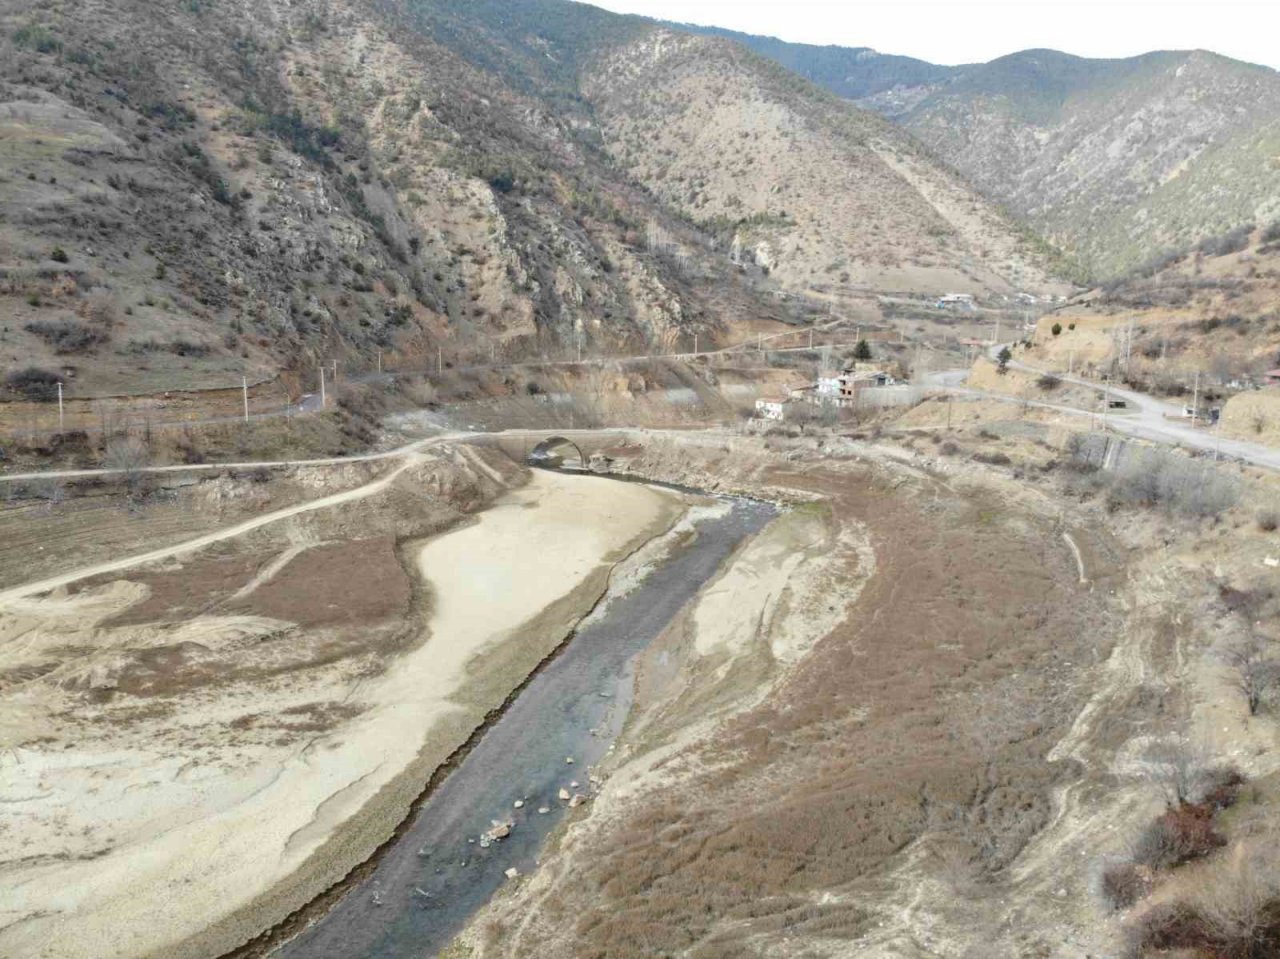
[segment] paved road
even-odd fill
[[[1104,385],[1079,377],[1035,367],[1016,361],[1009,362],[1011,368],[1039,375],[1050,372],[1064,382],[1092,389],[1113,399],[1123,400],[1128,406],[1124,413],[1108,412],[1104,417],[1105,427],[1150,441],[1181,446],[1244,461],[1256,466],[1280,471],[1280,450],[1261,444],[1221,436],[1218,428],[1208,429],[1192,427],[1182,416],[1182,407],[1133,390]],[[992,348],[992,359],[999,353],[1000,345]]]

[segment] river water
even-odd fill
[[[733,498],[727,513],[698,520],[694,539],[650,572],[629,592],[613,598],[570,639],[559,655],[540,672],[424,805],[400,841],[384,853],[372,876],[354,888],[325,916],[275,953],[289,959],[420,959],[436,955],[506,880],[505,871],[514,866],[523,875],[533,870],[542,841],[566,816],[569,804],[557,797],[560,790],[589,795],[589,768],[602,759],[621,730],[633,698],[633,666],[638,655],[653,641],[745,538],[761,529],[777,512],[768,504]],[[514,823],[510,836],[483,847],[479,840],[495,820]]]

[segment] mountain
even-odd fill
[[[773,38],[723,33],[837,94],[891,118],[995,201],[1063,248],[1097,277],[1117,276],[1171,249],[1186,250],[1201,240],[1242,225],[1266,223],[1280,212],[1280,73],[1202,51],[1173,51],[1115,60],[1086,59],[1048,50],[1026,50],[984,64],[944,67],[855,47],[824,47],[787,43]],[[681,27],[701,35],[705,28]]]
[[[997,200],[1068,249],[1097,275],[1109,277],[1132,268],[1167,249],[1186,249],[1203,239],[1247,223],[1264,223],[1280,214],[1280,73],[1201,51],[1154,53],[1126,60],[1088,60],[1050,51],[1029,51],[970,68],[896,118],[903,126]]]
[[[773,294],[834,288],[1005,291],[1024,286],[1052,288],[1052,254],[891,126],[724,39],[682,36],[643,20],[560,0],[102,0],[73,6],[22,0],[0,10],[0,313],[0,380],[36,367],[35,376],[8,381],[8,398],[57,374],[82,395],[206,387],[312,369],[324,358],[368,368],[382,351],[399,363],[474,356],[518,357],[575,348],[629,351],[729,339],[735,323],[786,320],[793,306]],[[640,123],[672,126],[639,143]]]
[[[593,106],[607,152],[622,170],[694,222],[731,236],[735,255],[761,265],[789,291],[842,295],[881,291],[930,292],[948,290],[1009,293],[1025,287],[1050,288],[1045,250],[959,178],[935,163],[912,139],[875,114],[860,110],[733,42],[659,29],[600,53],[584,72],[582,90]]]
[[[775,61],[788,70],[828,89],[842,98],[861,101],[879,97],[887,104],[893,100],[895,94],[908,97],[944,84],[965,68],[940,65],[909,57],[883,54],[870,48],[791,43],[772,37],[753,35],[715,27],[666,22],[667,27],[685,32],[728,39],[739,43]]]

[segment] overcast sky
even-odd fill
[[[1202,48],[1280,69],[1280,3],[1275,0],[1023,0],[798,0],[592,0],[597,6],[669,20],[712,25],[799,42],[871,47],[881,52],[901,54],[946,64],[984,61],[1022,49],[1047,47],[1090,57],[1122,57],[1158,49]]]

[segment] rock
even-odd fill
[[[524,801],[519,799],[514,801],[513,808],[517,809],[521,809],[524,805]]]
[[[562,787],[559,791],[558,796],[562,801],[570,800],[571,796],[568,790]]]
[[[517,867],[511,867],[504,871],[505,876],[508,880],[518,878],[519,874]]]
[[[573,765],[575,761],[573,757],[566,757],[565,763],[569,765]]]
[[[510,835],[513,825],[511,822],[505,822],[493,819],[491,827],[481,838],[482,844],[503,839]]]
[[[570,786],[571,789],[575,789],[579,788],[579,781],[571,781]]]
[[[586,797],[579,793],[575,793],[569,801],[569,808],[576,808],[581,805],[586,801]]]
[[[551,808],[544,806],[538,808],[538,813],[542,815],[549,814]]]

